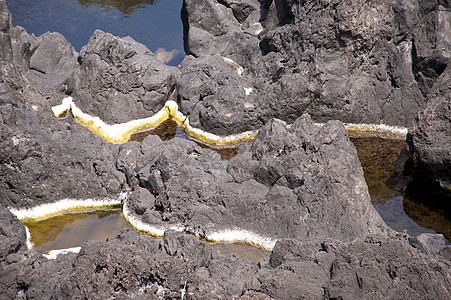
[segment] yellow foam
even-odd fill
[[[36,206],[32,208],[25,208],[21,209],[9,208],[9,209],[19,220],[23,222],[36,221],[46,219],[58,215],[63,214],[69,211],[78,210],[93,210],[108,207],[114,206],[121,205],[122,201],[121,199],[86,199],[82,200],[76,199],[63,199],[52,203],[48,203]]]
[[[257,130],[226,136],[221,136],[213,134],[191,126],[188,117],[184,116],[178,109],[177,103],[171,100],[166,102],[164,107],[153,116],[146,118],[133,120],[125,123],[110,125],[105,123],[98,117],[94,117],[85,113],[75,105],[71,96],[63,99],[62,104],[52,107],[52,111],[56,117],[64,116],[71,112],[75,121],[106,141],[111,143],[120,144],[127,142],[133,133],[157,127],[166,120],[170,119],[176,122],[184,131],[187,135],[196,140],[205,144],[215,147],[226,147],[235,146],[239,144],[253,140],[257,134]]]
[[[189,118],[179,111],[177,103],[171,100],[167,101],[162,109],[154,115],[147,118],[132,120],[125,123],[110,125],[105,123],[98,117],[94,117],[85,113],[75,105],[71,96],[63,99],[62,104],[52,107],[52,111],[56,117],[63,117],[71,112],[76,122],[82,125],[92,132],[108,142],[117,144],[121,144],[130,140],[132,134],[141,131],[155,128],[167,120],[170,119],[177,123],[190,138],[214,148],[224,148],[235,147],[240,144],[252,141],[258,133],[258,130],[248,131],[242,133],[225,136],[216,135],[190,125]],[[355,132],[372,133],[385,135],[391,138],[405,139],[407,132],[407,128],[392,126],[381,124],[359,124],[345,123],[345,128],[350,132]],[[321,126],[322,124],[316,124]]]

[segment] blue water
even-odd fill
[[[13,17],[13,24],[22,26],[31,34],[38,36],[48,31],[61,33],[74,47],[78,51],[87,44],[90,36],[97,28],[121,37],[130,36],[137,41],[144,44],[154,53],[159,47],[169,51],[175,50],[176,54],[168,64],[176,67],[184,58],[183,39],[183,30],[181,16],[182,0],[149,0],[145,1],[133,0],[113,1],[107,0],[5,0]],[[127,9],[107,5],[115,2],[130,5]]]

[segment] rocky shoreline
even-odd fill
[[[177,68],[164,65],[146,47],[129,38],[119,38],[98,29],[79,53],[57,32],[35,37],[14,25],[4,0],[0,1],[0,299],[118,298],[217,299],[308,299],[403,298],[448,299],[451,295],[451,246],[445,246],[443,236],[424,234],[415,238],[389,229],[371,204],[360,161],[342,122],[391,125],[410,128],[407,140],[418,170],[445,186],[450,182],[451,133],[450,110],[450,8],[447,3],[422,1],[302,1],[247,1],[184,0],[183,13],[186,58]],[[74,206],[108,199],[122,204],[129,220],[156,229],[163,239],[159,242],[144,234],[126,229],[105,242],[88,241],[75,253],[62,254],[50,260],[28,246],[26,229],[14,213],[57,203],[70,198]],[[259,130],[253,142],[240,147],[236,156],[223,161],[218,153],[178,137],[165,143],[152,134],[140,142],[109,143],[76,124],[58,121],[51,110],[70,94],[79,109],[111,125],[149,117],[160,111],[167,101],[174,101],[193,127],[221,136]],[[213,240],[250,242],[272,250],[270,258],[254,263],[232,254],[221,254],[197,237]]]

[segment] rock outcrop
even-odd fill
[[[431,178],[447,189],[451,191],[451,69],[449,66],[443,73],[432,89],[428,97],[428,103],[425,109],[419,112],[410,129],[407,141],[419,170],[424,172]]]
[[[129,157],[121,157],[121,161],[129,161],[128,170],[136,170],[134,181],[151,192],[154,205],[143,212],[142,205],[136,206],[130,201],[130,209],[135,217],[146,223],[165,227],[178,226],[207,237],[216,232],[231,230],[244,230],[277,240],[281,238],[320,239],[332,236],[347,241],[373,233],[384,231],[385,225],[371,204],[356,150],[350,141],[342,124],[338,122],[329,122],[321,128],[313,124],[308,115],[304,115],[289,128],[281,120],[270,120],[261,130],[251,145],[229,161],[222,161],[215,151],[200,148],[195,143],[181,139],[175,139],[161,144],[146,152],[139,151],[139,145],[122,146]]]
[[[98,116],[104,121],[111,124],[126,122],[135,119],[147,117],[152,115],[162,108],[174,91],[178,68],[167,66],[160,62],[152,52],[142,44],[135,41],[130,37],[120,38],[96,29],[87,45],[83,47],[78,58],[79,63],[68,82],[68,92],[77,100],[77,106],[87,113]]]
[[[4,297],[8,299],[23,297],[44,299],[57,298],[75,299],[82,298],[104,299],[110,297],[140,299],[156,298],[163,299],[212,299],[221,298],[244,299],[291,299],[295,297],[313,299],[336,298],[350,299],[371,297],[396,299],[416,297],[421,298],[448,299],[450,294],[450,262],[438,257],[425,256],[410,246],[403,236],[390,237],[370,236],[365,239],[357,239],[348,244],[329,239],[318,244],[299,240],[284,240],[277,243],[269,260],[252,263],[232,254],[221,254],[193,236],[168,230],[161,241],[153,240],[148,236],[124,229],[117,237],[104,242],[87,241],[78,254],[59,255],[56,260],[47,260],[33,250],[26,251],[22,250],[8,256],[8,261],[0,261],[0,286]]]
[[[330,121],[321,127],[315,125],[306,111],[316,120],[338,119],[356,122],[380,122],[405,126],[427,97],[429,106],[419,117],[412,134],[415,149],[421,149],[421,131],[435,140],[440,128],[447,128],[447,110],[436,109],[449,107],[448,70],[444,72],[449,48],[447,2],[440,1],[429,7],[425,1],[302,1],[204,1],[186,0],[183,9],[188,57],[178,70],[161,64],[147,48],[129,38],[118,38],[97,30],[79,55],[60,34],[50,33],[35,38],[20,27],[13,27],[5,2],[0,1],[0,296],[7,299],[96,298],[261,299],[416,298],[449,299],[451,293],[449,247],[443,247],[443,238],[432,236],[411,239],[388,228],[372,206],[356,151],[340,121]],[[28,208],[66,198],[83,199],[119,198],[126,191],[129,195],[123,207],[130,218],[165,231],[161,241],[128,229],[104,242],[87,241],[78,253],[63,254],[53,261],[27,246],[25,226],[6,208]],[[169,99],[177,100],[184,114],[190,115],[193,124],[222,135],[262,127],[253,143],[240,147],[237,157],[221,161],[219,154],[187,140],[177,138],[165,143],[155,136],[119,145],[108,144],[68,119],[59,122],[51,113],[51,107],[59,102],[65,93],[71,93],[82,109],[113,124],[151,115]],[[212,239],[235,239],[258,243],[273,249],[270,258],[254,263],[232,254],[221,254],[194,235]],[[444,165],[442,152],[424,155],[417,150],[416,158],[429,157],[424,165]],[[218,237],[217,233],[233,234],[226,238]],[[274,117],[284,118],[290,125]]]
[[[430,88],[446,67],[450,56],[451,42],[448,34],[451,20],[448,3],[410,0],[380,1],[303,1],[299,3],[285,0],[261,1],[259,9],[253,9],[259,4],[255,1],[248,1],[238,9],[233,1],[191,1],[185,1],[186,52],[207,62],[209,55],[218,55],[231,59],[243,68],[241,82],[254,91],[245,97],[241,95],[237,99],[243,107],[247,101],[255,106],[251,119],[258,127],[258,120],[276,117],[291,122],[305,112],[311,114],[314,120],[323,122],[332,119],[356,123],[383,123],[391,125],[409,126],[417,111],[425,104]],[[219,133],[229,126],[222,115],[211,113],[223,107],[224,88],[217,84],[218,92],[207,97],[192,100],[192,104],[210,109],[210,115],[199,119],[199,123],[207,128],[216,121],[215,131]],[[262,32],[253,34],[248,33],[248,23],[258,27]],[[200,107],[195,113],[207,115]],[[223,114],[232,113],[225,107]],[[242,90],[238,84],[236,90]],[[223,42],[228,37],[228,43]]]

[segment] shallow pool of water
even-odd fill
[[[269,258],[271,253],[270,251],[265,250],[242,243],[208,243],[212,248],[217,250],[223,254],[230,254],[234,253],[245,259],[249,261],[256,262]]]
[[[356,147],[361,162],[372,203],[389,227],[401,232],[407,230],[408,234],[414,236],[424,233],[440,233],[444,235],[448,244],[451,239],[451,202],[450,195],[435,187],[424,179],[418,178],[411,181],[405,154],[407,144],[402,140],[390,139],[374,136],[355,136],[351,135],[351,140]]]
[[[121,37],[130,36],[139,42],[144,44],[154,53],[160,48],[164,49],[174,57],[169,61],[169,65],[177,65],[184,59],[183,36],[183,28],[181,18],[181,9],[183,0],[124,0],[118,1],[104,0],[5,0],[13,17],[13,24],[24,27],[28,33],[38,36],[48,31],[62,33],[78,52],[88,42],[89,38],[97,28]]]
[[[401,232],[405,230],[413,236],[423,233],[442,233],[449,242],[451,238],[450,208],[442,204],[449,202],[448,195],[429,188],[416,181],[410,183],[407,187],[399,188],[402,175],[397,168],[401,154],[405,146],[403,141],[386,139],[372,136],[374,137],[353,137],[352,140],[356,145],[362,164],[373,204],[389,227]],[[37,249],[44,253],[52,250],[80,246],[87,240],[98,240],[103,241],[107,238],[116,236],[122,227],[133,228],[122,216],[120,208],[93,212],[71,213],[37,222],[25,223],[30,230],[32,242]],[[222,253],[235,253],[245,259],[256,262],[269,257],[270,252],[241,243],[226,244],[222,243],[214,243],[210,246]],[[165,140],[173,138],[189,138],[169,121],[161,127],[141,135],[135,136],[138,141],[150,133],[157,134]],[[432,198],[432,201],[423,202],[427,198]],[[72,120],[68,119],[63,122],[69,122]]]
[[[104,241],[108,238],[115,237],[122,227],[133,228],[123,217],[120,209],[101,210],[92,212],[68,213],[50,218],[41,221],[24,223],[29,229],[33,246],[42,253],[46,253],[51,250],[68,248],[81,246],[86,240],[93,240]]]

